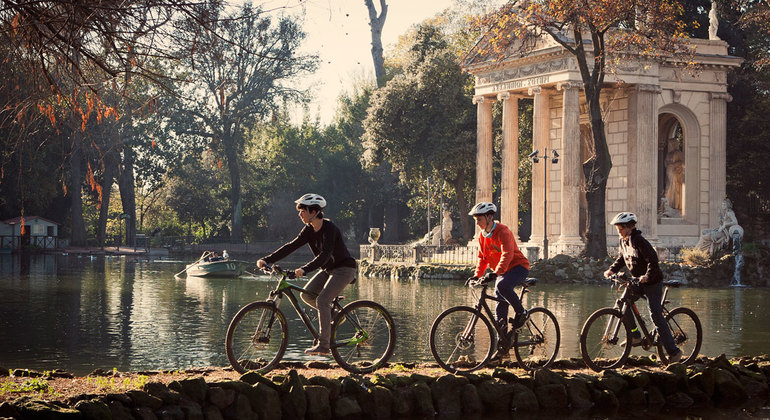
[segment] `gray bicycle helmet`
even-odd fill
[[[497,213],[497,208],[494,203],[488,202],[480,202],[474,206],[468,214],[472,216],[481,215],[492,213]]]
[[[615,225],[629,223],[631,222],[636,223],[638,219],[634,213],[626,212],[621,212],[614,217],[610,223],[611,225]]]
[[[321,195],[309,193],[304,195],[295,201],[296,204],[307,206],[317,206],[322,209],[326,207],[327,202]]]

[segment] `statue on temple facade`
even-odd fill
[[[684,179],[684,156],[680,148],[676,137],[668,138],[666,155],[664,160],[666,173],[665,188],[664,196],[667,200],[670,207],[679,211],[681,216],[682,204],[682,186]]]
[[[711,2],[711,8],[708,15],[709,17],[709,26],[708,30],[709,34],[709,40],[719,40],[721,39],[717,36],[717,32],[719,24],[717,14],[716,6],[716,2],[713,0]]]
[[[669,218],[681,218],[682,214],[681,211],[670,206],[669,201],[667,197],[661,197],[661,203],[659,209],[659,213],[658,211],[659,216]]]
[[[741,239],[744,232],[742,227],[738,224],[737,219],[733,210],[731,201],[725,198],[721,206],[719,217],[719,227],[711,229],[706,229],[702,230],[700,239],[696,247],[702,250],[707,250],[712,254],[723,248],[732,240]]]

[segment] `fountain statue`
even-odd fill
[[[710,229],[705,229],[701,231],[701,236],[696,248],[703,250],[707,250],[711,255],[727,246],[727,244],[737,236],[740,240],[744,233],[743,228],[739,226],[730,200],[725,198],[722,203],[719,215],[719,227]]]
[[[709,26],[708,30],[709,34],[709,40],[719,40],[721,39],[717,36],[717,32],[719,24],[717,14],[716,6],[716,2],[713,0],[711,2],[711,8],[708,14],[709,20]]]
[[[368,238],[367,238],[370,244],[374,246],[379,245],[378,242],[379,238],[381,237],[381,233],[380,229],[376,227],[371,227],[369,233]]]

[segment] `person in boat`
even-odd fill
[[[213,253],[212,253],[208,261],[211,262],[221,261],[225,259],[221,256],[220,256],[215,252]]]
[[[308,293],[301,293],[302,300],[319,311],[319,342],[304,352],[308,354],[329,354],[331,319],[331,302],[348,285],[354,282],[358,264],[346,248],[341,230],[329,220],[323,218],[323,211],[327,203],[323,197],[317,194],[306,194],[295,201],[299,217],[304,225],[297,237],[282,246],[271,254],[257,260],[257,267],[262,268],[279,261],[305,244],[309,245],[314,257],[311,261],[294,270],[295,277],[300,277],[317,269],[321,270],[309,280],[305,287]]]

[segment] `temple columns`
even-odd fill
[[[557,84],[557,89],[563,92],[562,123],[562,134],[560,154],[561,158],[561,200],[560,236],[558,241],[560,252],[577,255],[582,249],[583,242],[580,236],[579,215],[580,210],[581,176],[581,156],[579,95],[581,84],[576,82],[566,82]]]
[[[501,101],[503,106],[502,125],[503,140],[502,145],[502,165],[500,221],[510,229],[518,241],[519,236],[518,225],[518,213],[519,209],[518,194],[519,174],[518,169],[519,139],[519,128],[518,97],[507,92],[498,94],[497,99]]]
[[[483,201],[492,202],[492,173],[493,151],[492,116],[492,105],[494,98],[479,96],[474,96],[473,101],[477,106],[477,145],[476,168],[476,186],[475,199],[476,203]]]
[[[726,103],[733,99],[728,93],[710,93],[710,119],[709,170],[709,193],[708,202],[710,203],[708,221],[710,227],[720,226],[719,216],[720,206],[726,195]]]
[[[658,242],[657,229],[657,179],[653,168],[657,168],[658,150],[657,146],[658,128],[658,115],[656,103],[656,97],[661,91],[661,87],[654,85],[636,85],[629,90],[628,109],[628,156],[627,163],[628,179],[627,183],[628,191],[627,202],[634,207],[627,210],[635,213],[638,219],[637,226],[645,233],[645,237],[654,244]]]

